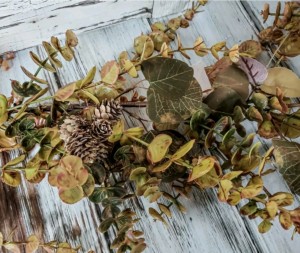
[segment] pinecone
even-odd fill
[[[60,128],[60,138],[65,141],[65,148],[68,153],[82,158],[84,163],[92,163],[98,160],[106,159],[112,147],[111,143],[107,141],[108,138],[111,134],[113,125],[117,122],[121,113],[121,108],[118,102],[112,100],[110,101],[104,100],[101,104],[96,107],[93,112],[90,121],[81,115],[73,115],[66,118]]]

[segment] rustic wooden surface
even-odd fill
[[[190,200],[183,200],[183,204],[187,207],[187,214],[183,215],[174,209],[174,217],[168,220],[170,226],[166,227],[159,222],[155,222],[145,211],[150,205],[146,200],[142,199],[127,203],[134,207],[141,219],[137,227],[145,231],[145,236],[148,246],[147,253],[180,253],[184,252],[195,253],[250,253],[254,252],[265,253],[298,253],[300,248],[300,237],[296,236],[294,240],[290,240],[292,231],[284,231],[276,221],[270,232],[264,235],[259,234],[257,230],[258,221],[252,221],[240,216],[237,208],[218,202],[214,191],[200,192],[196,190]],[[16,226],[16,239],[21,240],[32,233],[36,233],[39,237],[47,241],[55,239],[69,241],[73,246],[81,244],[85,252],[92,248],[98,253],[110,253],[109,244],[113,238],[112,234],[103,235],[97,232],[100,219],[100,207],[84,200],[74,205],[66,205],[59,200],[57,190],[49,186],[46,180],[38,185],[30,185],[25,182],[19,187],[15,189],[4,185],[0,182],[0,231],[7,235]],[[125,21],[111,26],[83,33],[79,37],[79,44],[77,48],[75,61],[66,64],[55,74],[44,73],[41,75],[49,81],[51,94],[60,87],[85,75],[90,68],[95,65],[99,69],[106,61],[117,58],[119,52],[126,50],[131,53],[133,38],[140,34],[149,32],[151,23],[156,20],[140,18]],[[179,31],[184,45],[189,47],[200,34],[204,39],[207,45],[226,39],[229,45],[235,44],[247,39],[256,37],[257,30],[262,27],[260,18],[257,14],[262,2],[250,2],[244,3],[233,1],[213,1],[208,3],[203,12],[197,15],[188,29]],[[8,72],[0,72],[1,92],[9,96],[10,88],[10,79],[27,80],[18,66],[23,65],[30,70],[35,70],[35,64],[29,59],[28,52],[32,50],[42,57],[46,57],[41,46],[18,51],[12,67]],[[280,174],[276,173],[266,178],[267,186],[271,192],[279,191],[289,191]],[[214,62],[211,57],[200,58],[190,52],[191,60],[187,61],[180,56],[178,58],[195,65],[197,70],[197,63],[208,65]],[[155,2],[153,8],[157,8],[161,14],[169,10],[170,6],[176,6],[169,2],[164,5]],[[299,73],[299,60],[295,58],[288,64]],[[6,153],[1,153],[2,164],[6,162],[9,157]],[[130,125],[139,123],[127,117],[126,122]],[[177,6],[181,8],[187,4],[175,2]],[[269,57],[266,53],[263,60],[268,63]],[[145,111],[139,111],[140,115],[144,115]],[[167,20],[165,17],[158,20]],[[19,154],[10,154],[14,156]]]

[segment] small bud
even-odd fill
[[[263,121],[263,118],[260,112],[254,107],[250,107],[247,111],[247,116],[249,120],[252,120],[260,122]]]
[[[188,9],[185,13],[184,15],[185,19],[190,20],[192,20],[194,16],[195,12],[193,9]]]
[[[180,27],[182,28],[186,28],[189,27],[189,23],[188,20],[184,19],[181,19]]]
[[[252,96],[251,101],[252,99],[252,101],[258,109],[262,110],[266,108],[268,104],[268,99],[264,94],[260,93],[254,93]]]

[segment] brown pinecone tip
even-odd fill
[[[88,120],[81,115],[72,115],[66,118],[60,128],[60,137],[65,143],[65,148],[68,153],[82,158],[85,163],[92,163],[97,160],[106,159],[112,146],[112,144],[106,140],[111,134],[112,128],[121,115],[121,107],[117,101],[111,100],[104,100],[101,104],[97,106],[93,112],[92,119]]]

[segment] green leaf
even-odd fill
[[[300,158],[299,160],[300,154],[300,144],[293,142],[286,141],[277,139],[273,139],[273,144],[275,148],[273,153],[275,157],[276,162],[279,168],[280,172],[283,176],[292,191],[300,195]]]
[[[56,92],[54,96],[55,100],[60,101],[65,101],[72,96],[76,88],[76,82],[74,82],[72,83],[67,85],[62,88],[61,88]]]
[[[300,137],[300,109],[288,116],[282,121],[280,128],[281,133],[285,136],[289,138],[296,138]]]
[[[14,166],[25,160],[26,156],[24,155],[20,155],[22,156],[17,157],[5,164],[2,168],[3,169],[7,168],[8,167]]]
[[[149,145],[147,151],[147,157],[150,162],[151,160],[151,163],[156,163],[160,161],[164,158],[167,153],[170,146],[172,142],[172,138],[168,135],[164,134],[160,134],[156,136]]]
[[[214,110],[223,112],[232,113],[234,110],[235,106],[241,104],[242,100],[241,96],[234,90],[231,88],[222,86],[217,88],[204,99],[204,104],[205,102],[208,106],[208,107]]]
[[[218,73],[218,74],[212,85],[214,88],[221,87],[225,87],[233,89],[233,90],[239,94],[239,95],[243,100],[244,101],[248,98],[249,94],[249,83],[247,75],[240,69],[236,66],[234,65],[230,65],[224,70]]]
[[[258,229],[260,233],[264,233],[268,232],[271,228],[272,224],[271,222],[267,220],[263,220],[258,226]]]
[[[99,203],[103,201],[106,198],[111,197],[115,197],[122,198],[126,193],[126,189],[120,186],[113,186],[111,187],[96,187],[92,194],[89,196],[89,200],[95,203]]]
[[[73,188],[64,189],[66,188],[60,188],[59,191],[59,195],[62,201],[68,204],[73,204],[81,200],[84,196],[83,188],[81,186],[77,186]]]
[[[34,83],[33,82],[30,86],[29,83],[30,82],[25,82],[21,85],[18,81],[12,80],[11,83],[12,88],[14,92],[15,92],[19,95],[23,97],[29,97],[33,95],[36,95],[40,90],[41,92],[41,87],[38,85]]]
[[[34,53],[31,50],[30,53],[29,53],[31,57],[31,58],[38,66],[43,68],[51,72],[56,72],[55,68],[53,68],[50,64],[45,61],[42,61],[39,57],[39,56]]]
[[[151,89],[155,89],[158,94],[167,98],[172,99],[182,96],[187,90],[191,84],[193,77],[193,69],[185,63],[179,60],[167,58],[155,57],[147,60],[142,63],[142,71],[146,79],[149,81]]]
[[[195,140],[190,140],[190,141],[186,143],[182,146],[172,155],[171,160],[174,161],[175,161],[183,157],[184,156],[192,149],[195,142]]]
[[[202,102],[202,92],[200,87],[196,79],[192,79],[187,89],[181,91],[180,95],[175,95],[173,91],[173,97],[168,97],[164,96],[159,89],[151,85],[148,90],[147,95],[147,102],[148,100],[147,108],[147,112],[150,119],[156,123],[160,123],[164,124],[168,123],[173,125],[179,123],[184,120],[188,119],[192,114],[201,108]]]

